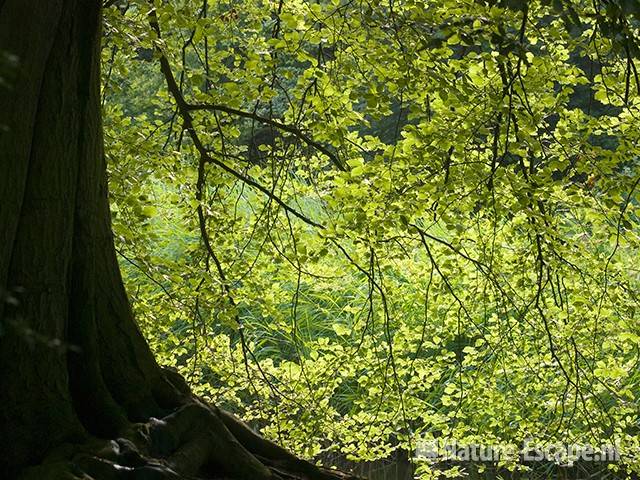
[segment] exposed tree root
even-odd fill
[[[150,418],[148,422],[131,424],[121,437],[113,440],[91,439],[80,445],[65,444],[54,451],[39,466],[29,468],[20,476],[20,480],[170,480],[184,479],[189,480],[212,479],[267,480],[356,480],[353,475],[322,468],[300,459],[284,449],[260,436],[241,421],[229,413],[208,405],[193,397],[184,405],[163,418]]]

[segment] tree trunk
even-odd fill
[[[0,288],[6,295],[1,307],[3,333],[0,339],[0,360],[2,364],[0,424],[4,443],[2,460],[18,466],[37,459],[53,445],[85,433],[115,433],[128,419],[137,420],[159,412],[158,406],[176,406],[153,391],[160,380],[157,366],[132,318],[115,257],[110,226],[100,119],[99,86],[100,9],[98,1],[48,0],[32,2],[6,0],[0,13],[0,47],[19,58],[14,87],[1,91],[2,121],[6,126],[0,141],[4,173],[0,180],[1,230]]]
[[[0,53],[15,55],[17,64],[9,89],[0,85],[0,366],[0,470],[10,478],[21,473],[38,478],[185,478],[185,474],[215,477],[223,473],[236,478],[336,478],[257,436],[241,422],[194,397],[180,376],[158,366],[134,321],[117,264],[111,231],[100,110],[100,0],[0,0]]]

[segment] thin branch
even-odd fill
[[[308,224],[317,228],[324,229],[323,225],[312,220],[302,213],[291,207],[285,202],[268,189],[250,177],[232,168],[223,162],[211,156],[199,137],[193,125],[193,120],[190,113],[190,108],[185,100],[173,74],[170,64],[166,56],[158,44],[156,44],[155,49],[159,57],[160,67],[166,81],[168,89],[176,103],[178,111],[183,120],[183,124],[202,160],[215,165],[263,193],[287,211]],[[155,9],[152,9],[149,14],[149,21],[150,25],[160,41],[161,35],[157,15]]]
[[[254,112],[249,112],[229,107],[224,105],[214,104],[185,104],[186,108],[190,111],[207,110],[223,112],[245,118],[254,120],[258,122],[272,126],[280,130],[290,133],[304,142],[327,156],[338,169],[342,171],[347,170],[341,160],[333,152],[314,140],[298,128],[294,126],[286,124],[270,118],[261,116]]]

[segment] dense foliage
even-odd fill
[[[290,449],[309,458],[333,450],[360,461],[387,457],[396,448],[413,451],[417,440],[448,437],[475,444],[520,445],[525,440],[595,444],[619,442],[626,462],[636,470],[640,377],[638,174],[640,94],[634,37],[638,28],[636,2],[492,2],[465,0],[405,0],[380,3],[353,0],[279,1],[170,0],[119,2],[107,10],[103,53],[105,127],[114,228],[126,282],[140,323],[161,362],[179,368],[198,393],[233,410]]]

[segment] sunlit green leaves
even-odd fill
[[[470,441],[512,445],[527,436],[543,441],[634,437],[639,387],[638,275],[632,266],[638,254],[638,160],[640,99],[631,64],[593,16],[589,6],[574,5],[582,26],[576,30],[545,2],[464,2],[404,0],[393,5],[294,1],[280,2],[238,2],[184,1],[155,2],[163,38],[160,43],[147,26],[148,2],[132,2],[127,12],[108,9],[104,52],[105,133],[115,236],[133,306],[160,360],[179,368],[200,394],[238,412],[266,434],[309,458],[330,450],[361,461],[387,457],[395,448],[409,449],[418,436],[454,435]],[[203,108],[192,112],[193,127],[210,157],[203,166],[150,51],[159,44],[171,64],[187,104],[220,105],[243,111],[243,116]],[[283,210],[274,197],[324,227],[318,228]],[[261,184],[271,196],[240,180],[238,173]],[[326,152],[340,158],[347,171],[338,171]],[[237,173],[219,168],[213,158]]]

